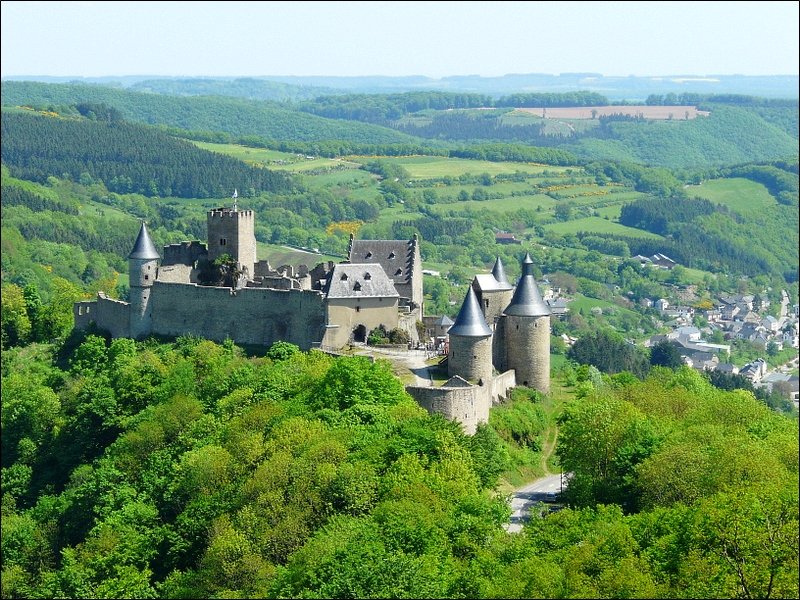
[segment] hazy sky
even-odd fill
[[[88,76],[117,75],[424,75],[433,77],[473,74],[492,76],[514,73],[598,72],[607,75],[798,74],[798,2],[233,2],[38,2],[2,1],[1,76],[19,75]]]

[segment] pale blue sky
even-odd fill
[[[2,1],[1,76],[21,75],[88,76],[148,74],[182,76],[213,75],[424,75],[432,77],[473,74],[489,76],[517,73],[597,72],[606,75],[798,74],[798,2],[241,2],[38,2]]]

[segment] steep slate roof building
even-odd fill
[[[130,298],[128,303],[113,299],[101,292],[95,300],[76,303],[74,309],[76,328],[87,328],[92,324],[116,337],[177,336],[191,334],[218,341],[230,339],[239,344],[268,345],[280,340],[292,342],[303,348],[339,349],[352,341],[365,340],[371,330],[381,325],[390,330],[399,327],[407,331],[412,340],[417,341],[416,321],[422,318],[422,284],[421,265],[417,240],[385,240],[364,244],[351,240],[351,262],[336,265],[321,263],[313,269],[284,266],[275,269],[266,261],[257,261],[253,211],[240,209],[235,206],[212,209],[207,214],[208,244],[195,241],[164,246],[162,260],[143,222],[129,257]],[[215,260],[228,255],[235,264],[236,279],[226,285],[209,278]],[[361,254],[374,256],[373,260],[356,258]]]
[[[401,306],[407,306],[409,310],[418,309],[422,315],[423,299],[423,281],[421,260],[417,235],[411,240],[356,240],[351,233],[348,251],[348,260],[352,263],[376,263],[380,265],[386,274],[390,278],[401,298],[400,302]]]

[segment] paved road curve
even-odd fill
[[[508,532],[513,533],[521,531],[524,523],[529,517],[530,509],[541,503],[547,502],[552,503],[555,499],[553,493],[557,497],[561,490],[561,474],[556,474],[539,479],[515,491],[511,498],[511,505],[512,513],[509,524],[504,527]]]

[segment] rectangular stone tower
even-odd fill
[[[239,268],[246,271],[248,280],[254,277],[254,265],[257,261],[256,256],[256,242],[254,234],[254,212],[250,210],[243,210],[224,207],[210,210],[207,215],[208,245],[208,260],[213,261],[226,253],[237,261]]]

